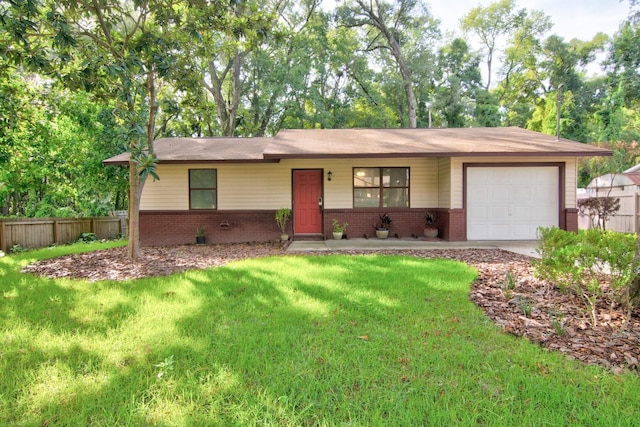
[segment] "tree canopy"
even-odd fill
[[[558,106],[561,114],[560,135],[582,142],[610,146],[616,153],[613,159],[590,159],[580,166],[581,185],[598,173],[618,171],[635,164],[640,127],[640,4],[630,0],[630,13],[614,34],[598,34],[592,40],[565,39],[555,34],[548,16],[511,0],[500,0],[467,11],[456,33],[445,33],[426,2],[418,0],[346,0],[330,11],[320,0],[235,0],[227,3],[217,0],[77,0],[5,0],[0,3],[0,214],[22,216],[94,215],[128,207],[134,223],[140,196],[146,178],[156,179],[153,140],[165,136],[269,136],[284,128],[519,126],[555,135]],[[126,150],[131,153],[130,174],[116,168],[102,168],[100,160]]]

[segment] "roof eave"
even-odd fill
[[[201,159],[195,160],[159,160],[157,164],[208,164],[231,163],[279,163],[280,159],[214,159],[216,160],[208,159]],[[105,166],[128,166],[129,163],[128,160],[120,160],[110,161],[107,159],[101,163]]]
[[[406,158],[410,157],[427,158],[466,157],[583,157],[606,156],[612,156],[612,151],[600,152],[566,151],[568,152],[458,152],[406,153],[376,153],[342,154],[333,153],[321,154],[314,153],[292,154],[284,154],[268,153],[264,155],[265,159],[279,159],[283,160],[306,159],[335,159],[358,158]]]

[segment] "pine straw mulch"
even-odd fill
[[[579,300],[534,277],[529,257],[497,249],[444,249],[435,250],[376,251],[376,253],[409,255],[427,258],[444,258],[462,261],[475,267],[479,272],[479,277],[471,287],[470,298],[489,317],[507,333],[521,336],[550,350],[564,353],[570,358],[589,364],[600,364],[618,373],[629,369],[636,372],[640,369],[640,310],[636,309],[630,319],[625,319],[625,314],[619,307],[599,306],[597,326],[590,325],[589,317]],[[83,278],[91,281],[104,280],[126,280],[144,277],[168,275],[187,270],[220,266],[235,260],[287,254],[279,243],[252,243],[197,246],[193,245],[166,247],[141,248],[141,260],[132,264],[127,260],[127,248],[117,248],[44,260],[25,266],[24,272],[52,278]],[[515,289],[506,289],[507,271],[512,276]],[[372,252],[359,250],[339,253],[363,254]],[[331,252],[318,252],[323,255]]]

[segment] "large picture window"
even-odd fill
[[[189,172],[189,191],[190,209],[217,209],[217,169],[191,169]]]
[[[354,208],[365,207],[409,207],[409,168],[400,168],[396,167],[390,168],[366,167],[366,168],[353,168],[353,181],[354,203]]]

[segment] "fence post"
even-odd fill
[[[58,245],[59,243],[59,238],[58,240],[59,234],[58,225],[58,221],[54,219],[53,222],[53,240],[55,245]]]
[[[634,230],[636,234],[638,234],[640,225],[640,222],[638,217],[639,211],[638,207],[639,201],[639,195],[637,190],[636,190],[633,195],[633,210],[634,226]]]
[[[8,252],[8,248],[6,246],[6,232],[5,221],[0,221],[0,251],[7,252]]]

